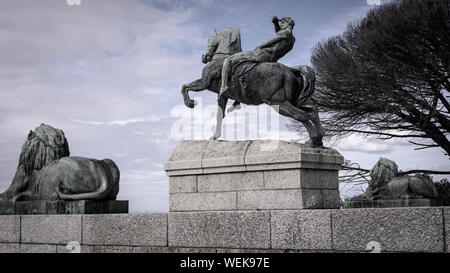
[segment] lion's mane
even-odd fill
[[[370,173],[371,179],[370,186],[374,187],[386,185],[388,183],[394,178],[398,176],[398,167],[396,163],[394,161],[384,158],[381,157],[375,166],[371,169]]]
[[[25,142],[22,147],[19,162],[18,169],[22,166],[26,175],[30,175],[34,171],[39,170],[49,163],[51,162],[70,155],[68,143],[63,131],[44,124],[42,124],[34,130],[30,132]]]

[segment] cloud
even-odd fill
[[[135,158],[137,159],[133,159],[132,162],[139,164],[144,163],[150,160],[148,159],[150,158]]]
[[[126,172],[122,173],[121,174],[121,179],[124,180],[123,184],[125,185],[134,184],[138,184],[159,183],[165,183],[167,184],[168,179],[164,171],[163,170],[157,171],[152,171],[132,170],[127,170]]]
[[[91,121],[81,120],[70,118],[69,120],[77,123],[91,125],[113,125],[124,126],[133,123],[145,122],[149,122],[154,123],[160,121],[160,117],[156,116],[151,116],[147,117],[143,117],[133,118],[125,120],[115,120],[106,122],[96,121]],[[137,134],[134,132],[135,135],[142,135],[142,131]]]
[[[336,144],[336,148],[343,151],[355,151],[369,153],[380,153],[378,154],[386,153],[390,153],[393,149],[393,147],[387,143],[383,143],[374,139],[375,138],[366,137],[356,134],[354,134],[347,137],[343,140]]]
[[[122,174],[121,186],[140,183],[143,191],[152,192],[158,180],[167,184],[167,178],[160,168],[153,165],[162,163],[177,143],[161,140],[170,126],[169,116],[165,109],[181,98],[179,91],[181,84],[197,77],[202,66],[197,53],[206,48],[206,38],[199,27],[190,23],[194,14],[191,8],[164,10],[137,0],[84,1],[80,7],[69,6],[63,1],[0,1],[0,8],[3,12],[0,18],[0,63],[0,127],[2,134],[0,145],[0,181],[0,192],[7,187],[14,174],[21,145],[29,130],[33,129],[42,122],[64,130],[69,142],[72,155],[96,158],[111,158],[117,163]]]
[[[168,192],[167,177],[163,171],[163,164],[181,139],[170,138],[171,130],[178,117],[171,115],[171,110],[178,107],[181,115],[188,115],[196,111],[185,107],[180,93],[181,85],[200,78],[204,66],[200,61],[214,28],[237,27],[241,29],[243,49],[248,50],[273,35],[272,15],[292,16],[298,23],[294,29],[298,42],[283,62],[308,63],[310,48],[323,38],[343,30],[346,22],[363,14],[365,9],[336,1],[306,3],[299,1],[276,2],[264,1],[200,0],[187,1],[183,0],[110,0],[106,1],[82,0],[82,6],[68,6],[65,1],[39,0],[0,1],[0,53],[0,131],[0,192],[9,185],[16,168],[21,146],[29,131],[43,122],[65,131],[72,155],[96,158],[110,158],[116,162],[121,172],[121,185],[120,198],[130,200],[131,212],[139,212],[168,209]],[[343,145],[344,151],[352,157],[359,151],[365,152],[362,157],[370,166],[379,154],[375,150],[388,152],[389,148],[376,142],[363,149],[364,143],[357,139]],[[250,120],[267,106],[259,106],[227,116],[225,123],[230,129],[227,140],[234,140],[245,113]],[[202,121],[189,122],[190,126],[203,124],[215,126],[216,95],[210,92],[197,93],[205,105],[211,105],[211,110]],[[243,137],[275,138],[279,135],[261,128],[251,121],[243,125],[254,132]],[[296,134],[286,130],[284,125],[288,119],[280,116],[279,137],[285,140],[297,138]],[[424,156],[429,164],[442,165],[442,157],[429,153]],[[401,147],[406,151],[408,146],[395,143],[394,147]],[[211,134],[205,133],[201,139],[207,139]],[[365,149],[373,152],[366,155]]]

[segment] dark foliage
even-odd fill
[[[401,0],[382,5],[369,11],[365,18],[349,24],[343,34],[317,44],[313,50],[312,60],[317,76],[316,90],[314,98],[320,109],[326,135],[339,138],[352,133],[360,133],[377,136],[382,139],[399,138],[407,138],[420,149],[440,146],[449,156],[450,152],[450,142],[448,137],[450,133],[450,105],[449,100],[450,80],[449,76],[450,64],[450,13],[447,0]],[[291,127],[299,130],[300,126],[294,123]]]
[[[438,203],[444,206],[450,206],[450,181],[449,183],[448,179],[443,179],[440,181],[435,183],[438,193],[438,200],[437,198]]]

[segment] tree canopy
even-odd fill
[[[316,89],[313,100],[318,105],[326,135],[333,137],[342,137],[352,133],[360,133],[377,136],[382,139],[399,138],[407,138],[420,149],[435,147],[441,148],[450,156],[450,142],[448,137],[450,132],[450,105],[449,101],[450,81],[449,75],[450,65],[450,12],[447,0],[401,0],[381,5],[370,10],[364,18],[348,24],[344,33],[320,42],[313,48],[312,61],[317,76]],[[301,127],[294,124],[295,129]]]

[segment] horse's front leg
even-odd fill
[[[214,135],[210,138],[210,140],[214,140],[218,139],[221,135],[222,126],[222,122],[225,116],[225,109],[227,104],[228,98],[226,97],[220,97],[218,103],[218,109],[216,117],[216,127]]]
[[[197,101],[190,99],[189,95],[188,94],[189,91],[194,91],[196,92],[201,91],[206,89],[207,87],[204,83],[202,79],[199,79],[191,83],[183,85],[181,91],[184,101],[185,105],[190,108],[194,108],[197,104]]]

